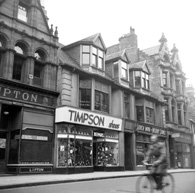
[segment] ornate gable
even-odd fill
[[[172,59],[171,57],[172,61],[172,65],[176,68],[176,70],[182,71],[182,67],[179,57],[178,53],[178,49],[176,47],[174,43],[173,48],[171,51],[172,53]]]
[[[167,44],[167,40],[164,35],[163,33],[159,41],[161,44],[160,43],[159,55],[160,59],[167,63],[170,63],[171,61],[171,57]]]

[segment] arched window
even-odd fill
[[[46,59],[46,55],[44,51],[40,50],[37,50],[34,55],[35,58],[34,71],[33,84],[38,86],[42,86],[43,78],[43,70]]]
[[[24,68],[24,63],[26,56],[25,58],[25,54],[27,50],[27,49],[25,45],[22,43],[20,42],[15,45],[14,49],[16,52],[14,56],[14,61],[13,70],[12,79],[16,80],[21,81],[22,77],[22,73]]]

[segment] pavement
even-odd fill
[[[71,183],[81,181],[99,180],[115,178],[133,177],[142,175],[144,173],[148,173],[148,171],[147,170],[143,170],[141,171],[130,171],[110,172],[95,172],[91,173],[71,174],[50,174],[20,175],[1,175],[0,178],[0,189],[6,189],[23,187],[32,186],[63,183]],[[195,169],[171,169],[167,172],[174,173],[183,173],[194,172],[195,175]]]

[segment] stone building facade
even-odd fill
[[[160,38],[160,45],[144,50],[139,50],[137,36],[134,29],[130,27],[130,33],[119,38],[119,43],[106,48],[102,36],[98,33],[67,45],[59,44],[58,39],[58,30],[48,26],[46,11],[41,5],[39,0],[1,0],[0,5],[0,145],[0,173],[74,173],[100,171],[113,171],[136,170],[144,169],[142,163],[149,144],[151,134],[157,134],[166,146],[171,168],[183,167],[192,167],[192,134],[189,127],[186,95],[185,90],[185,78],[178,55],[178,51],[175,46],[169,53],[164,35]]]
[[[47,17],[44,12],[44,9],[38,0],[4,0],[0,2],[0,138],[1,142],[0,153],[0,172],[15,173],[25,173],[52,172],[53,162],[52,154],[53,150],[54,115],[58,94],[56,90],[57,68],[57,56],[58,42],[57,31],[54,33],[52,28],[50,29],[47,23]]]

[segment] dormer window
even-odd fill
[[[146,73],[142,71],[134,71],[134,86],[140,88],[140,87],[145,89],[149,90],[149,75]]]
[[[88,45],[83,45],[82,48],[82,64],[85,65],[89,65],[99,69],[103,70],[104,62],[104,56],[103,51],[102,51],[99,49],[95,47]]]
[[[127,80],[128,79],[127,70],[127,64],[125,62],[121,62],[121,72],[122,78]]]

